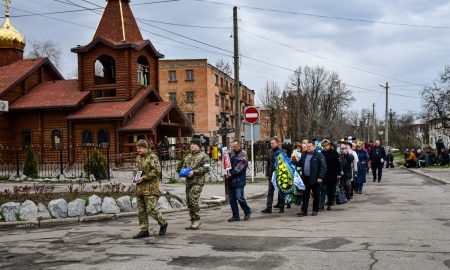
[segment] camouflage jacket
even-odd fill
[[[201,151],[189,153],[185,158],[183,163],[183,167],[187,168],[191,168],[194,172],[194,176],[186,178],[186,184],[191,185],[202,185],[205,183],[205,179],[210,170],[210,161],[208,155]]]
[[[158,196],[160,195],[159,184],[159,177],[161,170],[159,160],[157,156],[150,150],[149,150],[146,156],[137,156],[136,161],[135,168],[133,174],[133,180],[138,170],[142,171],[143,181],[139,184],[137,184],[136,189],[136,195],[141,196],[155,195]]]

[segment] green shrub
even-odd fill
[[[91,153],[90,154],[84,165],[84,171],[88,179],[91,174],[93,174],[96,179],[97,180],[106,179],[108,174],[107,160],[105,156],[103,156],[100,150],[96,150]]]
[[[31,178],[38,178],[38,165],[37,160],[35,156],[30,147],[27,150],[26,161],[25,159],[23,174]]]
[[[171,184],[177,184],[178,182],[179,181],[175,178],[170,178],[168,183]]]

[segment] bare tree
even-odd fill
[[[414,116],[411,112],[398,116],[393,116],[391,120],[392,121],[391,130],[391,141],[392,145],[400,149],[403,149],[411,147],[417,147],[417,142],[414,128],[412,128],[414,123]]]
[[[294,98],[295,101],[289,107],[296,115],[297,123],[295,124],[291,121],[292,126],[289,126],[288,130],[295,129],[297,138],[305,137],[309,138],[318,137],[334,137],[344,132],[343,128],[347,129],[351,126],[346,126],[338,120],[345,120],[344,113],[346,109],[354,100],[351,91],[347,89],[337,73],[327,71],[322,67],[311,67],[307,66],[303,67],[299,66],[290,77],[286,85],[286,90],[291,92],[290,98]]]
[[[61,56],[61,48],[54,42],[50,40],[46,40],[44,41],[30,41],[29,44],[26,55],[27,58],[33,58],[48,57],[51,62],[59,69],[61,68],[62,61]]]
[[[215,65],[219,70],[223,72],[227,75],[231,77],[233,74],[233,69],[229,62],[224,60],[223,58],[222,58],[218,60]]]
[[[269,119],[270,125],[270,135],[271,137],[275,136],[275,126],[280,117],[279,112],[280,114],[281,91],[279,86],[275,82],[271,81],[267,81],[265,86],[259,96],[260,101],[263,109],[267,111]]]
[[[439,128],[450,134],[450,67],[448,64],[440,75],[438,79],[434,81],[432,86],[427,86],[422,90],[421,94],[423,101],[423,105],[424,113],[427,118],[431,120],[436,120],[440,125],[436,126]]]

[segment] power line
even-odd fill
[[[20,9],[15,7],[10,7],[10,9],[15,10],[23,11],[23,12],[27,12],[30,14],[18,15],[13,15],[9,16],[12,18],[23,17],[37,16],[48,15],[60,14],[71,13],[88,11],[101,10],[105,8],[91,2],[85,1],[82,2],[90,3],[93,5],[97,6],[97,8],[87,8],[71,10],[59,11],[48,12],[42,13],[31,13],[27,11],[24,11]],[[131,4],[131,6],[137,6],[146,5],[159,4],[161,3],[178,2],[182,0],[162,0],[160,1],[154,1],[139,3]],[[63,3],[65,2],[57,1],[55,2],[59,2]],[[4,18],[6,17],[2,16],[0,18]],[[65,4],[69,4],[66,1]]]
[[[250,32],[244,29],[240,28],[241,31],[255,36],[257,37],[277,44],[294,50],[308,55],[328,61],[347,67],[352,69],[373,75],[375,75],[383,78],[387,78],[393,80],[411,85],[420,85],[418,84],[391,77],[387,75],[374,72],[358,67],[347,64],[333,59],[329,58],[313,53],[297,48],[288,44],[277,41],[261,35]],[[423,86],[425,85],[421,85],[419,86]]]
[[[372,92],[385,94],[385,92],[377,90],[361,87],[349,84],[343,83],[347,86],[353,88],[360,89],[360,90]],[[399,96],[404,97],[411,98],[415,98],[420,99],[420,97],[414,96],[412,96],[400,94],[390,92],[389,95]]]
[[[212,26],[208,26],[192,25],[175,23],[159,21],[146,19],[140,18],[135,18],[137,19],[148,22],[164,24],[169,25],[184,27],[193,28],[213,29],[226,29],[230,30],[232,28],[230,27]]]
[[[142,31],[179,43],[192,47],[197,48],[197,49],[211,53],[222,55],[228,57],[233,57],[227,54],[213,51],[210,51],[200,47],[171,38],[153,32],[145,29],[140,28]],[[156,27],[156,28],[166,31],[172,34],[181,36],[188,39],[214,48],[225,52],[232,53],[231,51],[200,41],[162,28]],[[245,55],[241,55],[242,57],[261,63],[289,71],[294,72],[295,70],[285,67],[281,66],[262,60],[251,57]],[[345,85],[354,88],[373,92],[384,93],[384,92],[352,85],[347,84]],[[44,15],[39,15],[47,18],[59,20],[68,23],[74,24],[80,26],[86,27],[91,29],[95,29],[95,28],[82,25],[78,24],[68,21],[62,20]],[[418,97],[410,96],[392,93],[392,95],[415,98],[420,98]],[[155,27],[155,26],[151,25],[147,23],[143,22],[145,24]],[[21,10],[22,11],[31,13],[30,11]],[[75,5],[85,8],[85,7],[75,4]],[[67,2],[64,3],[69,4],[71,3]],[[59,0],[54,0],[57,1]],[[66,0],[69,1],[71,0]]]
[[[421,28],[444,29],[450,29],[450,26],[441,26],[429,25],[417,24],[401,23],[385,21],[378,21],[366,19],[334,16],[325,15],[309,13],[305,13],[290,11],[281,10],[273,9],[242,5],[238,5],[239,9],[240,8],[263,11],[270,12],[285,14],[296,15],[311,17],[330,19],[344,21],[357,22],[388,25],[400,26]],[[213,4],[228,6],[235,6],[232,4],[224,3],[222,2],[203,0],[192,0],[194,1]]]

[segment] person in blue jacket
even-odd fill
[[[367,163],[369,159],[369,156],[367,152],[364,148],[362,142],[357,142],[356,147],[356,152],[358,156],[358,170],[356,179],[357,181],[357,193],[360,194],[362,193],[363,186],[366,181],[366,175]]]
[[[240,217],[238,205],[238,202],[244,212],[244,220],[246,221],[250,219],[252,212],[244,196],[244,188],[246,184],[246,173],[248,165],[248,157],[246,152],[242,148],[241,142],[235,140],[232,145],[233,150],[231,154],[231,168],[226,176],[226,180],[229,181],[229,196],[230,204],[232,212],[232,217],[227,221],[231,222],[240,221]]]

